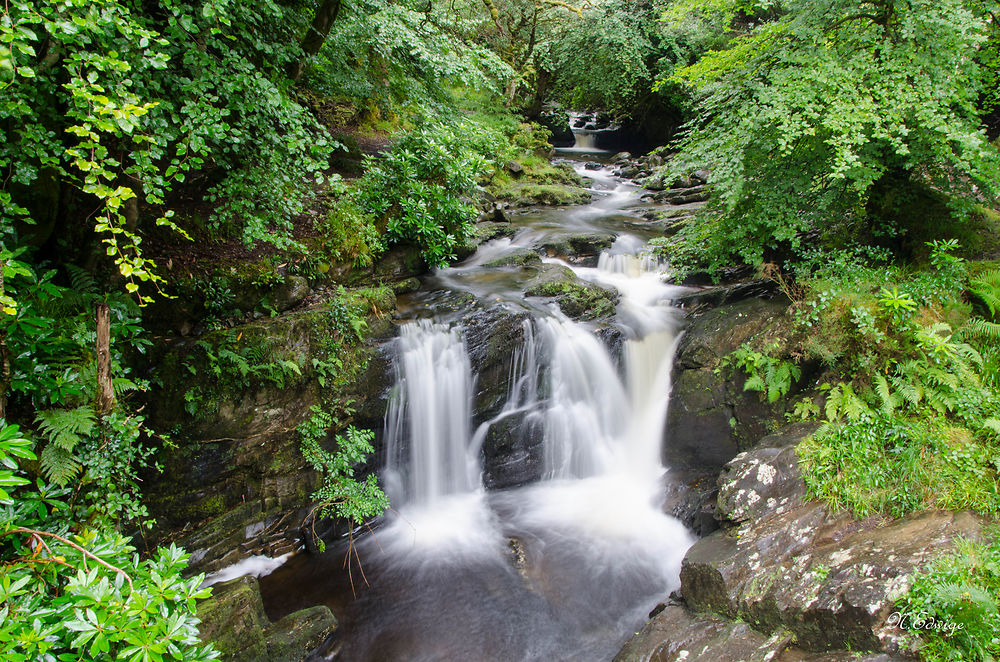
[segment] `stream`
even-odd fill
[[[590,204],[566,208],[531,209],[511,215],[515,236],[487,242],[467,261],[424,277],[422,289],[406,298],[396,346],[395,379],[383,434],[386,456],[382,479],[394,509],[376,530],[355,540],[361,567],[344,572],[345,548],[332,546],[323,556],[299,555],[260,582],[271,618],[311,604],[329,604],[341,622],[335,635],[310,659],[355,661],[608,661],[678,584],[681,559],[695,538],[676,520],[660,510],[668,471],[660,462],[673,356],[682,314],[669,303],[681,288],[663,283],[663,267],[643,251],[654,232],[642,225],[640,189],[614,176],[606,163],[609,154],[592,149],[559,150],[590,183],[595,197]],[[613,328],[624,339],[614,352],[596,334],[598,325],[566,318],[551,300],[522,294],[526,269],[516,266],[486,266],[499,257],[582,233],[613,233],[617,239],[588,266],[547,256],[543,262],[570,267],[580,278],[620,292]],[[457,304],[470,298],[526,312],[522,340],[511,356],[507,397],[498,414],[476,426],[473,408],[476,381]],[[490,491],[484,486],[481,450],[491,426],[511,424],[541,437],[541,479],[525,486]]]

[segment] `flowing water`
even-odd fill
[[[679,316],[669,303],[677,288],[664,284],[662,266],[643,252],[648,235],[637,212],[638,192],[630,183],[617,180],[608,169],[576,163],[579,171],[593,180],[595,202],[576,208],[533,210],[515,217],[516,236],[487,243],[467,262],[429,276],[411,305],[414,321],[403,322],[397,342],[396,377],[385,427],[386,465],[381,477],[395,509],[375,532],[360,539],[356,546],[368,585],[353,571],[357,599],[343,583],[342,550],[282,568],[266,579],[265,598],[278,587],[297,586],[284,611],[326,601],[342,619],[336,640],[314,658],[355,662],[609,660],[646,619],[649,611],[677,587],[681,557],[694,539],[677,520],[661,512],[665,468],[660,460]],[[614,232],[618,237],[591,268],[566,263],[580,278],[617,289],[621,295],[614,324],[624,338],[619,352],[612,352],[588,324],[566,318],[553,304],[521,295],[523,269],[482,266],[503,253],[538,245],[548,238],[592,231]],[[507,399],[496,416],[473,429],[474,376],[461,323],[439,314],[435,304],[450,296],[469,295],[530,312],[523,324],[523,341],[511,356]],[[497,491],[483,488],[480,447],[491,426],[511,418],[541,431],[544,456],[542,479],[532,485]],[[593,158],[591,151],[570,150],[570,156]]]

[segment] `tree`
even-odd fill
[[[805,233],[831,229],[877,236],[905,232],[906,223],[891,206],[893,196],[931,194],[945,197],[959,216],[969,201],[996,191],[999,159],[981,129],[976,104],[980,88],[980,69],[972,56],[986,37],[987,21],[963,0],[926,0],[861,2],[857,0],[793,0],[781,4],[784,13],[750,26],[725,49],[709,52],[700,61],[675,73],[675,79],[693,87],[700,94],[701,114],[689,127],[677,160],[677,172],[694,166],[711,168],[717,221],[689,230],[687,239],[718,265],[736,256],[751,264],[762,262],[765,251],[799,246]],[[729,10],[747,3],[727,2]]]

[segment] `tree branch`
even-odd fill
[[[134,592],[134,588],[133,583],[129,575],[122,569],[108,563],[91,552],[63,537],[53,533],[20,527],[16,527],[0,535],[1,538],[12,534],[23,533],[35,537],[41,537],[43,536],[55,539],[77,550],[83,554],[85,558],[89,557],[99,564],[114,572],[121,574],[128,583],[130,594]]]

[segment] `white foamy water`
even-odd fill
[[[424,321],[402,325],[396,361],[396,379],[385,431],[388,460],[384,476],[396,512],[358,546],[371,585],[352,606],[344,625],[340,659],[374,662],[385,660],[505,662],[607,660],[644,621],[649,610],[678,586],[681,559],[695,538],[675,519],[662,512],[662,443],[670,391],[670,374],[678,337],[678,312],[668,304],[679,289],[664,283],[664,271],[637,237],[623,233],[592,269],[568,264],[580,277],[621,293],[616,320],[621,340],[609,344],[597,337],[594,326],[569,319],[553,308],[525,306],[532,313],[522,326],[523,344],[511,354],[507,399],[494,419],[472,429],[475,380],[460,326]],[[491,493],[483,488],[480,452],[491,425],[512,423],[539,432],[544,460],[541,482]],[[636,189],[604,169],[587,171],[598,194],[592,204],[561,211],[570,227],[592,227],[636,201]],[[439,282],[481,295],[496,282],[510,301],[519,288],[490,274],[468,286],[460,277],[487,261],[535,241],[548,227],[539,226],[491,243],[459,268],[439,272]],[[503,279],[517,278],[516,270],[505,270]]]

